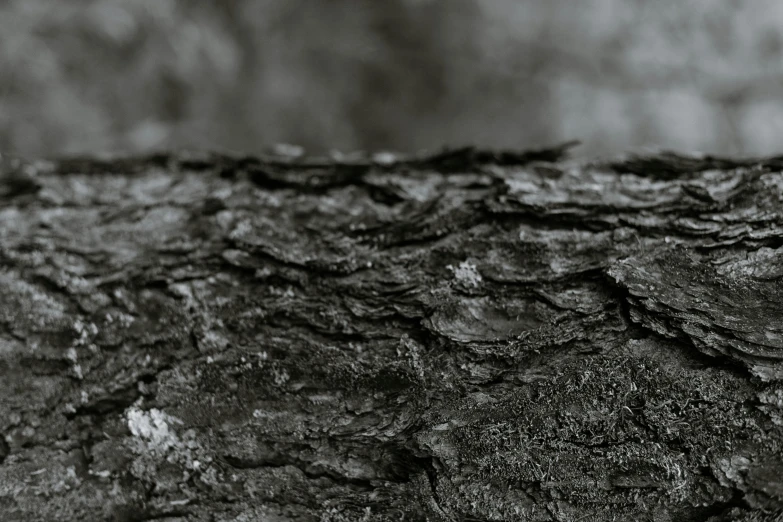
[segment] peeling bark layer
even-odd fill
[[[594,521],[627,520],[676,521],[781,520],[783,494],[783,159],[735,160],[664,155],[587,164],[564,161],[565,147],[517,154],[462,149],[425,157],[322,161],[179,154],[129,159],[76,159],[2,166],[0,201],[0,508],[1,520],[339,521],[355,520]]]

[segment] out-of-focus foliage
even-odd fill
[[[498,147],[526,147],[572,138],[583,139],[582,153],[604,154],[644,145],[729,154],[780,152],[783,127],[783,3],[776,0],[709,2],[690,0],[547,0],[238,0],[215,2],[164,0],[0,0],[0,149],[30,156],[89,151],[137,151],[172,147],[225,148],[255,152],[274,142],[298,143],[312,151],[370,149],[411,150],[469,143]]]

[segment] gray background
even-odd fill
[[[275,141],[299,144],[318,154],[330,150],[383,149],[407,151],[470,143],[496,147],[529,147],[575,138],[583,140],[579,155],[609,154],[639,147],[661,147],[726,154],[782,152],[783,95],[783,1],[609,0],[252,0],[217,2],[161,0],[107,0],[85,1],[18,0],[0,2],[0,149],[34,157],[91,151],[141,151],[172,147],[215,148],[258,153]]]

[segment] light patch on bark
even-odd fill
[[[467,285],[478,287],[482,279],[481,275],[478,272],[475,264],[471,263],[466,260],[460,263],[456,268],[452,265],[447,265],[447,269],[451,270],[457,280]]]
[[[178,421],[161,411],[154,408],[148,411],[143,411],[135,407],[133,407],[127,411],[126,416],[129,429],[133,435],[145,441],[150,449],[164,452],[170,448],[179,444],[179,439],[174,431],[170,428],[169,423]]]

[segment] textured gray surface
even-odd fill
[[[359,158],[347,163],[183,154],[127,159],[75,159],[20,165],[4,162],[0,191],[0,511],[2,520],[656,520],[776,520],[783,505],[783,378],[782,303],[783,176],[779,159],[733,161],[662,154],[587,165],[560,158],[566,147],[523,154],[460,150],[422,158]]]

